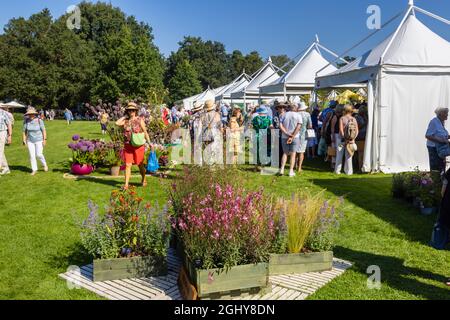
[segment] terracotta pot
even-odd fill
[[[94,167],[90,165],[87,165],[73,164],[71,168],[71,172],[75,175],[82,176],[91,174],[94,170]]]
[[[117,177],[119,176],[121,171],[121,167],[119,166],[113,166],[111,169],[111,176]]]

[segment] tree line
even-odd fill
[[[83,102],[96,102],[100,99],[104,102],[115,102],[118,98],[131,99],[144,99],[152,103],[171,103],[199,93],[208,87],[215,88],[228,84],[245,70],[250,76],[265,64],[265,60],[255,51],[245,55],[239,49],[227,54],[224,44],[216,41],[205,41],[198,37],[186,36],[179,44],[179,49],[166,59],[155,44],[151,25],[136,20],[133,16],[128,16],[118,8],[106,3],[81,2],[78,6],[81,12],[81,29],[70,30],[66,25],[68,13],[54,20],[48,8],[27,18],[14,18],[9,21],[0,37],[0,100],[16,99],[22,102],[41,108],[72,108]],[[286,55],[272,56],[273,62],[280,67],[286,65],[286,71],[294,66]]]

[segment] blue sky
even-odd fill
[[[373,4],[381,6],[383,23],[406,7],[408,0],[279,0],[129,0],[111,0],[112,4],[119,7],[128,14],[136,16],[138,20],[144,21],[150,24],[154,30],[155,42],[166,56],[177,49],[177,44],[185,35],[200,36],[205,39],[222,41],[229,52],[237,48],[245,53],[256,50],[266,57],[273,54],[286,54],[292,58],[313,42],[315,33],[319,34],[322,43],[337,53],[341,53],[352,46],[370,32],[366,26],[366,21],[369,16],[366,12],[368,6]],[[50,9],[54,17],[61,15],[71,4],[76,4],[77,0],[0,0],[0,30],[13,17],[26,17],[46,7]],[[450,0],[415,0],[416,5],[450,20]],[[433,30],[450,41],[450,26],[421,15],[417,16]],[[379,42],[391,32],[399,22],[398,20],[387,29],[352,52],[353,56],[360,54]]]

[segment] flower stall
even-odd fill
[[[81,237],[83,246],[94,259],[93,266],[93,282],[155,276],[165,276],[168,272],[167,259],[170,231],[170,221],[167,208],[153,208],[149,203],[144,204],[142,199],[136,194],[136,189],[132,187],[128,190],[112,191],[110,202],[104,215],[100,215],[98,206],[89,201],[89,217],[83,222]]]

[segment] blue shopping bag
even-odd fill
[[[153,173],[157,172],[159,168],[159,164],[158,160],[156,156],[156,152],[155,151],[151,151],[148,161],[147,170],[147,172],[152,173]]]

